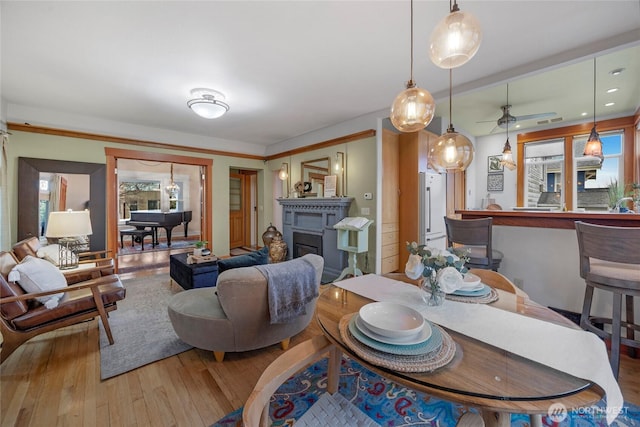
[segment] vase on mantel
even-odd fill
[[[436,275],[434,274],[430,277],[425,277],[420,284],[420,286],[422,293],[422,298],[425,303],[429,306],[441,306],[444,302],[445,298],[445,294],[440,287],[437,281]]]

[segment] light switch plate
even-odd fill
[[[364,215],[370,215],[370,208],[368,207],[361,207],[361,214]]]

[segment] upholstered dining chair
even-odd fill
[[[640,334],[640,325],[635,323],[633,297],[640,297],[640,228],[604,226],[577,221],[575,224],[579,249],[580,269],[580,276],[585,280],[586,286],[580,322],[582,328],[592,332],[605,339],[611,339],[611,350],[610,361],[613,373],[617,379],[619,370],[620,344],[640,349],[640,340],[635,339],[635,333]],[[591,315],[594,289],[598,289],[611,292],[613,304],[611,318]],[[596,326],[598,324],[611,324],[611,333]],[[625,320],[622,319],[622,295],[625,295]],[[626,337],[622,337],[621,330],[626,328]]]
[[[500,251],[493,249],[492,240],[492,217],[477,219],[456,219],[445,217],[445,223],[448,246],[468,250],[470,259],[466,264],[467,268],[485,269],[498,271],[503,255]]]

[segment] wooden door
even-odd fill
[[[68,186],[67,179],[61,176],[59,182],[59,197],[57,210],[60,211],[66,211],[67,189]]]
[[[245,199],[244,195],[245,181],[245,174],[230,173],[229,190],[229,214],[230,222],[229,226],[230,242],[230,249],[231,249],[243,246],[245,241],[245,210],[244,205]]]

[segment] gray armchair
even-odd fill
[[[317,297],[305,305],[306,314],[300,316],[287,323],[271,323],[268,298],[267,279],[256,267],[242,267],[225,271],[218,276],[217,287],[193,289],[178,293],[171,300],[168,308],[169,316],[175,331],[181,340],[197,348],[213,351],[216,359],[222,362],[225,352],[239,352],[263,348],[280,342],[284,350],[288,348],[290,338],[306,328],[314,315]],[[315,286],[319,287],[324,264],[323,258],[313,254],[307,254],[303,258],[311,264],[315,271]],[[296,261],[292,260],[278,265]]]

